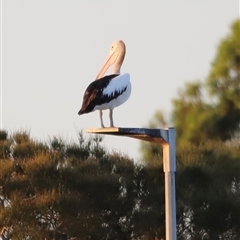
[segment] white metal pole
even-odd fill
[[[166,130],[167,140],[168,144],[164,144],[163,147],[163,168],[165,176],[165,208],[166,230],[166,240],[175,240],[177,239],[176,228],[176,207],[175,186],[175,177],[176,167],[175,134],[175,129],[173,128],[168,128],[170,129]]]

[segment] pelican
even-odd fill
[[[83,102],[81,108],[78,113],[80,115],[92,112],[99,109],[99,114],[101,126],[103,129],[104,127],[102,115],[103,116],[102,110],[110,109],[109,110],[110,127],[114,127],[113,116],[113,108],[117,107],[127,101],[131,93],[131,89],[130,76],[128,73],[120,74],[120,70],[125,56],[126,50],[125,43],[120,40],[113,43],[110,48],[110,51],[107,58],[97,76],[95,81],[92,82],[87,88],[84,94],[83,98]],[[113,65],[113,74],[105,76],[104,75],[108,68]]]

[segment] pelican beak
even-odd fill
[[[107,58],[104,63],[96,78],[96,80],[102,78],[105,73],[110,66],[115,63],[116,60],[118,56],[117,51],[110,50],[112,51],[109,52],[109,56],[108,54]]]

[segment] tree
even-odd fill
[[[0,159],[2,159],[10,157],[10,156],[11,149],[10,151],[11,142],[9,138],[8,140],[8,132],[3,130],[0,130]]]
[[[86,140],[79,132],[79,142],[68,143],[59,137],[52,137],[47,144],[32,139],[26,131],[15,133],[4,140],[15,139],[10,147],[12,157],[1,159],[0,164],[0,214],[1,238],[6,239],[37,239],[60,240],[73,238],[78,239],[107,239],[111,240],[120,239],[143,239],[147,240],[156,239],[164,239],[165,235],[164,186],[164,178],[161,164],[136,165],[126,156],[113,152],[109,153],[106,149],[101,146],[101,139],[97,136]],[[178,239],[201,239],[205,237],[210,239],[233,240],[240,238],[240,214],[239,210],[240,198],[239,177],[240,165],[240,154],[238,145],[228,145],[218,142],[201,144],[197,147],[194,145],[177,148],[177,159],[178,169],[176,177],[177,197],[177,225]],[[12,154],[20,148],[22,154]],[[21,147],[16,147],[19,143]]]
[[[239,228],[237,227],[240,223],[240,214],[239,210],[240,202],[240,178],[239,174],[240,168],[240,160],[239,142],[225,142],[228,140],[235,138],[239,132],[240,114],[240,83],[239,79],[240,61],[240,36],[240,20],[237,20],[232,26],[232,33],[224,39],[219,46],[217,54],[208,78],[205,82],[197,81],[186,83],[184,87],[178,92],[178,97],[173,100],[173,123],[177,132],[177,171],[176,175],[177,203],[177,217],[178,239],[227,239],[232,240],[239,239],[240,235]],[[143,161],[150,167],[162,164],[162,155],[161,148],[157,146],[141,143],[141,149]],[[160,119],[156,113],[150,121],[148,127],[160,127]],[[206,99],[203,97],[207,95],[208,91],[211,95]]]
[[[19,131],[10,136],[12,144],[10,148],[12,157],[1,159],[0,164],[0,185],[3,189],[0,193],[0,226],[4,226],[2,230],[2,238],[31,239],[69,239],[74,236],[78,239],[132,239],[144,235],[154,236],[164,227],[163,204],[154,204],[156,197],[160,203],[162,199],[161,188],[156,192],[156,186],[161,178],[156,178],[156,174],[151,174],[140,166],[135,166],[131,160],[117,153],[108,153],[101,145],[102,138],[97,136],[89,139],[83,138],[82,133],[79,133],[79,143],[69,143],[58,137],[52,137],[47,145],[32,139],[27,131]],[[149,196],[152,196],[153,205],[149,209]],[[149,219],[147,224],[143,219]],[[152,213],[157,219],[151,217]],[[159,215],[155,212],[162,213]]]
[[[194,82],[192,83],[186,83],[184,90],[179,90],[179,98],[173,100],[173,104],[174,108],[173,113],[173,119],[174,125],[176,129],[177,135],[177,139],[181,144],[189,141],[196,144],[204,140],[217,138],[217,134],[214,127],[214,109],[211,105],[206,103],[203,98],[203,85],[199,82]]]
[[[218,46],[218,50],[215,58],[213,62],[212,67],[207,80],[207,86],[212,97],[216,98],[216,104],[215,106],[217,114],[216,125],[216,130],[220,133],[219,137],[223,140],[231,139],[236,133],[240,131],[240,64],[240,19],[232,23],[230,34],[225,37]]]
[[[238,145],[227,145],[221,142],[209,141],[196,146],[191,144],[177,147],[177,173],[176,178],[177,200],[177,207],[179,216],[178,223],[179,239],[186,239],[186,235],[191,239],[225,239],[232,240],[239,239],[240,229],[236,226],[240,224],[240,213],[239,209],[240,201],[240,187],[239,189],[240,178],[239,174],[240,168],[240,154]]]
[[[235,137],[239,133],[240,117],[240,33],[240,20],[238,20],[233,23],[230,34],[225,37],[221,42],[217,50],[217,53],[208,77],[205,83],[195,82],[191,83],[187,83],[183,89],[179,91],[178,98],[173,100],[173,121],[177,134],[177,139],[183,142],[190,141],[196,143],[209,139],[219,139],[223,141],[229,140]],[[207,101],[202,97],[207,95],[207,92],[211,93]]]

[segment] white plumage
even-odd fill
[[[116,41],[111,47],[109,55],[107,59],[102,68],[97,76],[96,80],[91,83],[87,88],[84,94],[82,106],[78,113],[80,115],[86,113],[92,112],[96,110],[100,110],[100,115],[101,127],[104,127],[102,116],[102,110],[109,109],[110,127],[114,127],[113,120],[113,109],[119,106],[128,100],[130,96],[131,92],[131,88],[130,75],[126,73],[120,75],[120,69],[125,56],[126,49],[123,41]],[[106,71],[113,64],[113,74],[103,77],[103,76]]]

